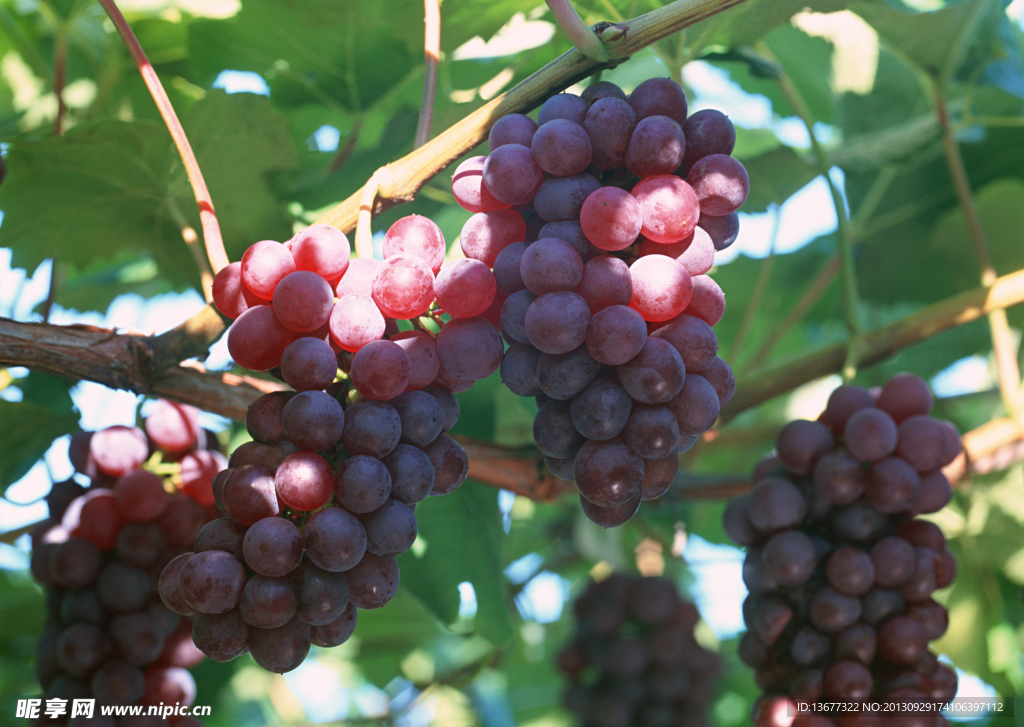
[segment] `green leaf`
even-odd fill
[[[748,213],[764,212],[772,204],[781,204],[793,194],[818,176],[817,170],[788,147],[779,147],[758,157],[742,160],[750,178],[750,192],[741,210]]]
[[[26,402],[11,402],[0,400],[0,440],[4,443],[0,451],[0,495],[11,484],[23,477],[44,454],[56,438],[77,430],[78,416],[73,410],[57,414],[42,405]]]
[[[1013,178],[1003,178],[987,184],[976,192],[975,199],[982,227],[996,270],[1004,273],[1024,268],[1024,248],[1021,244],[1020,233],[1024,226],[1024,180]],[[966,218],[959,207],[948,211],[938,219],[933,230],[931,241],[936,249],[951,257],[961,255],[965,249],[965,241],[970,239]]]
[[[496,490],[470,480],[454,492],[443,497],[429,498],[417,506],[416,513],[420,535],[426,543],[426,549],[418,557],[413,550],[399,557],[403,584],[414,594],[445,624],[456,621],[460,602],[458,584],[467,581],[473,584],[477,600],[476,627],[482,636],[498,646],[505,643],[512,635],[507,588],[503,573],[502,544],[504,539]]]
[[[382,688],[401,673],[401,663],[410,652],[440,635],[442,631],[428,608],[410,593],[410,589],[403,587],[384,608],[359,611],[356,631],[353,639],[358,645],[357,663],[364,676],[372,683]],[[403,564],[401,576],[405,587],[407,578],[406,569]]]
[[[789,22],[793,15],[805,10],[824,13],[833,12],[843,9],[849,4],[838,0],[753,0],[711,17],[686,32],[692,37],[701,37],[702,33],[709,33],[707,45],[716,45],[726,48],[733,48],[745,45],[752,45],[774,29]]]
[[[22,402],[34,404],[43,407],[56,416],[60,416],[73,409],[74,405],[69,392],[75,384],[73,380],[39,371],[30,371],[27,376],[17,379],[14,383],[21,390],[23,395]]]
[[[833,123],[835,119],[835,102],[830,84],[833,50],[832,45],[823,39],[810,36],[795,26],[787,25],[775,30],[765,38],[765,42],[792,82],[814,121]]]

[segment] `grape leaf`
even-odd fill
[[[11,402],[0,399],[0,440],[4,443],[0,451],[0,495],[10,485],[25,475],[45,453],[55,439],[70,432],[77,430],[78,416],[74,411],[55,413],[45,406],[27,402]]]

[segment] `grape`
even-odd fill
[[[525,320],[528,309],[538,297],[527,290],[521,290],[508,296],[502,306],[501,311],[501,332],[508,338],[520,343],[526,344],[530,343],[525,328]]]
[[[324,390],[334,381],[337,371],[337,359],[329,344],[321,340],[305,337],[296,340],[287,347],[283,353],[281,361],[282,374],[287,384],[298,392],[310,390]]]
[[[228,332],[228,349],[233,360],[241,367],[256,371],[266,371],[279,365],[284,351],[295,338],[295,334],[281,324],[270,306],[257,306],[242,313],[234,322]]]
[[[826,564],[826,575],[832,587],[840,593],[851,596],[860,596],[870,590],[875,581],[875,572],[872,557],[859,548],[847,546],[833,551]]]
[[[710,367],[716,358],[718,349],[717,337],[709,324],[701,319],[685,313],[676,317],[663,326],[652,332],[652,336],[666,340],[674,346],[681,356],[688,373],[701,373]]]
[[[871,394],[863,387],[851,385],[845,385],[837,388],[830,394],[824,414],[825,419],[830,426],[837,431],[843,431],[847,421],[856,412],[866,408],[874,407],[874,400]]]
[[[115,547],[117,535],[126,521],[118,507],[113,494],[109,489],[92,489],[83,496],[80,508],[69,507],[62,520],[62,526],[94,544],[102,550],[110,550]],[[55,566],[51,563],[51,570]]]
[[[276,287],[283,278],[297,269],[292,254],[283,244],[273,241],[265,240],[252,244],[243,255],[241,262],[241,276],[243,282],[250,292],[266,300],[271,300]]]
[[[455,376],[470,380],[477,380],[485,378],[496,371],[500,366],[503,348],[500,336],[497,330],[481,317],[462,319],[454,319],[443,326],[436,339],[438,357],[442,367]]]
[[[531,303],[526,313],[524,326],[529,342],[544,353],[558,354],[569,352],[583,344],[591,317],[589,307],[582,297],[573,292],[562,291],[545,294],[539,297]]]
[[[306,563],[297,569],[293,578],[294,590],[297,601],[297,609],[294,614],[304,622],[313,626],[325,626],[335,621],[345,613],[349,596],[349,587],[344,575],[323,570],[312,563]]]
[[[944,454],[942,462],[942,467],[950,464],[957,458],[962,450],[959,434],[955,426],[948,422],[941,422],[946,436],[945,441]]]
[[[594,504],[581,494],[579,498],[582,511],[592,522],[604,528],[617,527],[625,523],[635,515],[639,508],[641,497],[638,493],[633,495],[623,503],[614,506],[604,507]]]
[[[500,366],[502,383],[514,393],[520,396],[534,396],[541,393],[542,389],[537,374],[537,363],[542,355],[540,351],[527,344],[514,342],[505,353]],[[572,356],[571,352],[560,356]]]
[[[632,194],[638,204],[642,220],[641,232],[646,238],[659,243],[675,243],[683,240],[691,234],[696,226],[700,211],[697,195],[687,182],[677,176],[669,174],[651,176],[642,180],[633,187]]]
[[[344,411],[339,403],[328,394],[318,391],[306,391],[298,394],[287,403],[283,411],[282,420],[284,430],[289,440],[301,449],[316,450],[326,450],[334,446],[341,437],[344,426]]]
[[[675,398],[683,389],[686,373],[682,359],[677,350],[669,342],[649,335],[640,353],[617,369],[618,378],[631,397],[644,404],[663,404]]]
[[[507,204],[518,205],[530,203],[544,179],[544,171],[538,164],[530,148],[520,144],[505,144],[490,152],[484,164],[483,173],[484,184],[494,197]]]
[[[366,515],[362,519],[367,538],[367,551],[377,555],[397,555],[406,551],[412,546],[417,534],[417,522],[412,509],[406,504],[396,499],[389,499],[382,507]]]
[[[631,412],[622,432],[624,440],[630,448],[646,460],[656,460],[669,456],[679,438],[678,425],[671,411],[666,407],[637,404],[632,407]]]
[[[200,450],[186,455],[181,459],[181,482],[180,491],[203,506],[215,504],[215,500],[212,493],[212,479],[227,466],[227,461],[221,453],[214,451]]]
[[[874,588],[862,597],[863,609],[863,621],[873,625],[877,625],[883,622],[893,615],[902,612],[906,603],[899,591],[880,588]]]
[[[353,514],[340,507],[328,507],[314,514],[303,528],[305,552],[311,562],[326,571],[337,572],[349,570],[362,558],[366,550],[366,535],[364,527]]]
[[[845,450],[838,450],[820,457],[813,471],[813,479],[817,496],[834,505],[849,505],[858,499],[864,491],[866,474],[861,464],[850,456]]]
[[[889,414],[897,424],[914,415],[926,415],[930,413],[932,405],[932,396],[927,384],[924,380],[911,373],[902,373],[894,376],[883,386],[877,402],[878,407]]]
[[[927,633],[921,622],[909,616],[896,616],[882,624],[878,632],[878,650],[880,654],[894,664],[908,665],[917,661],[926,652],[928,637]]]
[[[406,390],[422,389],[429,385],[437,375],[440,366],[435,343],[431,338],[421,331],[403,331],[394,336],[389,340],[403,348],[410,360],[410,380]]]
[[[166,494],[163,488],[163,479],[145,470],[139,470],[119,477],[112,491],[119,510],[129,521],[150,521],[159,517],[167,504]]]
[[[801,666],[807,667],[812,666],[824,666],[828,663],[831,650],[831,639],[804,625],[794,636],[790,652],[794,662]]]
[[[623,250],[631,245],[637,238],[641,232],[643,221],[642,205],[635,196],[617,187],[601,187],[593,192],[587,197],[580,210],[580,225],[588,240],[602,250],[613,251]]]
[[[383,556],[367,553],[357,566],[351,569],[346,575],[350,588],[350,603],[360,608],[367,609],[380,608],[392,599],[397,591],[399,583],[399,565],[393,556]]]
[[[144,612],[137,611],[117,616],[110,623],[108,629],[114,643],[116,656],[132,666],[143,667],[155,661],[164,647],[164,635],[160,630],[157,623]]]
[[[222,269],[214,278],[212,288],[212,295],[215,306],[226,317],[235,319],[251,307],[268,304],[267,300],[260,298],[248,290],[242,282],[241,271],[241,262],[234,262]]]
[[[526,226],[523,217],[513,210],[504,209],[474,214],[463,226],[460,237],[460,242],[463,252],[467,258],[479,260],[489,267],[493,267],[497,255],[510,244],[521,241],[525,238]]]
[[[246,442],[238,447],[232,454],[228,464],[231,470],[245,465],[255,465],[273,471],[275,470],[284,456],[282,450],[277,447],[256,442]],[[281,444],[288,440],[282,439]]]
[[[911,509],[916,514],[927,514],[937,512],[947,505],[951,499],[952,489],[948,479],[941,471],[936,471],[921,476],[918,496]]]
[[[149,705],[160,703],[191,705],[196,697],[196,683],[190,672],[185,669],[177,667],[159,667],[149,669],[145,676],[145,694],[143,702]]]
[[[540,167],[549,174],[563,177],[583,172],[590,164],[592,152],[590,139],[581,124],[564,118],[555,118],[539,126],[531,141],[533,155]]]
[[[452,192],[458,204],[470,212],[483,212],[510,207],[494,197],[483,183],[483,167],[486,160],[486,156],[475,156],[467,159],[458,165],[452,177]],[[428,233],[423,236],[430,240],[434,236],[422,228],[415,233]],[[443,236],[442,241],[442,250],[441,259],[443,259]],[[497,122],[500,124],[507,116]],[[518,140],[514,143],[523,143]]]
[[[193,622],[192,629],[192,639],[197,647],[207,656],[215,661],[222,662],[230,661],[245,651],[249,634],[249,628],[242,618],[238,610],[235,609],[224,614],[214,615],[198,614]]]
[[[117,478],[140,467],[148,457],[148,446],[145,434],[138,428],[115,425],[94,433],[89,444],[90,458],[103,473]]]
[[[825,693],[831,698],[837,701],[848,702],[860,702],[870,697],[872,686],[872,676],[866,667],[859,663],[852,661],[839,661],[834,664],[825,672],[823,686]]]
[[[791,472],[801,475],[811,475],[819,459],[832,450],[835,442],[831,432],[822,423],[803,420],[795,420],[786,424],[779,433],[776,443],[776,448],[782,461]]]
[[[242,525],[250,525],[263,518],[275,516],[279,513],[279,508],[273,474],[267,469],[253,465],[242,465],[233,471],[223,486],[222,499],[227,515]]]
[[[414,391],[404,393],[393,399],[391,403],[399,414],[401,422],[401,442],[418,446],[424,446],[430,443],[440,434],[443,423],[443,413],[439,404],[434,398],[425,392]]]
[[[593,102],[586,114],[583,124],[592,144],[592,164],[599,169],[606,170],[616,169],[623,166],[626,152],[637,119],[634,110],[624,99],[609,96]]]
[[[367,455],[378,458],[384,457],[398,444],[401,434],[401,417],[391,404],[370,399],[361,399],[350,406],[346,413],[342,439],[342,443],[346,451],[352,455]]]
[[[723,525],[726,533],[733,541],[745,546],[754,546],[760,544],[764,537],[755,529],[750,520],[749,509],[751,497],[750,493],[745,493],[729,500],[723,514]]]
[[[839,660],[851,660],[858,661],[866,666],[870,665],[874,658],[876,647],[876,633],[874,628],[863,623],[858,623],[846,629],[835,637],[835,658]]]
[[[862,501],[857,501],[850,505],[833,510],[830,516],[830,525],[838,540],[845,540],[860,544],[866,544],[875,541],[886,526],[886,517]]]
[[[829,587],[824,587],[811,598],[809,606],[809,613],[812,624],[818,629],[826,633],[836,633],[855,623],[861,616],[861,603],[859,599],[845,595]]]
[[[599,362],[609,365],[618,365],[626,363],[639,354],[647,342],[646,327],[642,315],[632,308],[621,305],[611,305],[601,310],[594,315],[585,334],[586,347],[591,356]]]
[[[533,243],[523,253],[520,265],[521,279],[528,290],[538,296],[557,291],[573,291],[580,282],[583,274],[584,267],[582,258],[571,245],[557,238],[545,238]]]
[[[686,144],[682,127],[672,119],[665,116],[653,115],[641,119],[634,128],[626,151],[624,162],[628,170],[641,178],[662,174],[673,174],[683,161]]]
[[[537,215],[541,220],[549,223],[572,222],[580,219],[582,207],[589,196],[601,187],[600,181],[589,174],[583,173],[565,177],[552,177],[542,183],[535,196],[533,202]],[[538,239],[542,238],[545,225],[538,232]]]
[[[242,541],[247,528],[228,518],[219,518],[211,521],[202,527],[195,539],[194,549],[196,553],[211,550],[221,550],[231,554],[240,561],[244,558],[242,550]],[[177,556],[171,563],[176,563],[183,556]],[[163,587],[164,574],[161,574],[161,587]],[[168,572],[168,578],[176,578],[176,576],[171,576]],[[166,574],[170,564],[165,569]],[[175,567],[180,568],[183,563]]]
[[[296,271],[285,276],[275,287],[272,308],[279,322],[290,331],[301,332],[312,332],[320,328],[328,322],[334,305],[334,293],[328,283],[318,274],[308,271]]]
[[[631,399],[625,389],[613,378],[599,378],[589,385],[571,401],[570,415],[575,428],[587,439],[601,441],[607,440],[619,435],[628,420],[631,409]]]
[[[776,596],[768,596],[758,602],[750,628],[766,646],[772,646],[792,620],[794,614],[791,606],[782,599]]]
[[[496,289],[501,291],[506,296],[526,288],[520,272],[520,266],[522,257],[529,244],[525,242],[516,242],[504,248],[497,256],[494,263],[493,277],[496,284]]]
[[[547,238],[557,238],[569,243],[581,256],[585,263],[597,256],[603,254],[602,250],[593,245],[586,237],[579,222],[572,220],[549,222],[538,230],[538,239]]]
[[[108,661],[99,668],[92,676],[90,682],[90,688],[97,702],[101,705],[133,705],[141,700],[146,690],[146,680],[142,672],[138,669],[120,661]]]
[[[607,255],[601,255],[591,259],[584,265],[581,278],[575,291],[585,299],[593,314],[612,305],[629,305],[632,298],[632,280],[629,267],[621,259]]]
[[[158,590],[161,600],[167,608],[179,615],[190,617],[195,615],[196,611],[184,600],[179,587],[179,576],[182,568],[193,555],[193,553],[184,553],[171,560],[159,575]],[[239,548],[241,539],[239,538]]]
[[[350,295],[357,294],[370,297],[372,293],[372,285],[381,264],[378,260],[370,258],[358,258],[351,260],[345,272],[335,288],[337,298],[343,298]]]
[[[539,387],[543,393],[554,399],[570,399],[578,394],[597,377],[601,370],[601,364],[591,357],[585,346],[580,346],[565,354],[541,354],[534,368]]]
[[[455,376],[451,373],[442,365],[440,365],[438,375],[431,383],[432,387],[442,389],[451,392],[460,393],[469,390],[475,382],[469,379],[465,379]]]
[[[865,489],[865,500],[873,507],[883,513],[892,514],[909,510],[917,498],[920,488],[920,479],[913,467],[897,457],[890,457],[874,464],[868,473]]]
[[[916,567],[916,556],[913,546],[902,538],[891,536],[879,540],[873,547],[870,555],[875,571],[875,582],[882,587],[898,587],[907,581],[913,574]]]
[[[313,452],[299,451],[286,456],[279,466],[275,474],[275,486],[278,496],[283,503],[294,510],[308,512],[318,509],[330,499],[334,484],[334,476],[330,466],[322,457]]]
[[[644,459],[644,477],[641,484],[641,500],[655,500],[665,493],[672,485],[679,466],[678,456],[672,454],[665,457],[654,459]]]
[[[81,538],[69,538],[66,542],[53,543],[51,548],[41,550],[47,557],[47,571],[51,576],[55,585],[67,588],[82,588],[91,584],[96,578],[100,571],[102,563],[102,554],[99,548],[91,541]]]
[[[405,444],[399,444],[383,461],[391,477],[392,485],[390,496],[411,506],[429,495],[434,483],[434,469],[429,457],[419,448]]]
[[[342,276],[348,268],[351,249],[349,242],[344,233],[332,225],[322,224],[314,224],[296,233],[289,243],[293,259],[298,270],[313,271],[329,282]]]
[[[686,142],[686,152],[682,164],[687,169],[692,168],[697,161],[712,154],[721,154],[728,155],[732,153],[736,139],[735,127],[726,115],[714,109],[703,109],[689,116],[683,126]]]
[[[470,318],[481,315],[490,305],[496,292],[495,276],[483,262],[466,258],[445,264],[434,282],[434,293],[440,306],[454,318]]]
[[[629,103],[635,112],[638,120],[654,115],[661,115],[669,117],[681,125],[685,123],[687,115],[687,103],[686,94],[679,85],[670,79],[664,78],[652,78],[644,81],[635,88],[629,96]]]
[[[700,159],[690,168],[686,179],[696,194],[701,210],[710,215],[723,216],[736,212],[742,205],[749,193],[750,184],[748,175],[743,165],[735,159],[725,154],[711,154]]]
[[[931,599],[922,602],[910,604],[907,610],[907,615],[921,623],[925,630],[928,640],[934,640],[940,638],[947,630],[949,622],[948,612],[944,606]]]
[[[566,119],[581,124],[587,113],[588,106],[586,101],[571,93],[560,93],[546,100],[539,110],[537,124],[541,126],[554,119]]]
[[[942,423],[925,415],[914,415],[903,420],[899,425],[896,455],[906,461],[919,472],[929,472],[940,468],[944,457],[946,431]]]
[[[641,245],[640,252],[641,257],[652,255],[661,255],[669,257],[681,264],[691,276],[702,275],[706,273],[713,267],[715,248],[709,235],[701,227],[695,227],[691,234],[679,242],[664,244],[644,239]]]
[[[60,621],[66,625],[83,622],[102,626],[107,620],[108,616],[94,589],[70,590],[60,600]],[[54,590],[49,593],[56,593]]]
[[[104,607],[111,611],[121,613],[141,608],[152,591],[153,583],[149,575],[141,569],[119,562],[107,563],[101,571],[96,581],[96,592]]]
[[[762,533],[769,534],[797,526],[803,521],[807,510],[806,502],[797,487],[787,480],[775,477],[769,477],[757,483],[751,491],[748,509],[751,524]]]
[[[657,322],[670,320],[681,314],[690,301],[691,287],[690,275],[683,266],[673,259],[663,255],[651,255],[637,259],[630,267],[630,274],[632,285],[632,296],[629,306],[639,311],[645,320]]]
[[[576,456],[574,467],[575,480],[582,496],[594,504],[603,507],[610,507],[623,504],[628,500],[639,496],[644,473],[644,462],[619,437],[604,441],[588,441],[583,444]]]
[[[402,253],[389,256],[379,267],[371,288],[373,300],[384,315],[398,319],[412,319],[424,314],[434,300],[434,276],[429,264],[415,254]]]
[[[563,480],[572,482],[573,477],[573,469],[574,457],[565,459],[555,458],[544,455],[545,467],[556,477]]]
[[[772,536],[765,544],[762,553],[766,568],[773,579],[783,586],[799,586],[806,582],[813,573],[817,562],[814,544],[810,537],[797,530],[785,530]]]
[[[712,240],[716,251],[724,250],[731,246],[738,237],[739,229],[739,218],[736,212],[723,216],[713,216],[702,212],[698,220],[698,226],[705,230]]]
[[[281,627],[272,629],[250,628],[248,642],[253,659],[263,668],[270,672],[283,673],[294,670],[306,659],[310,645],[310,626],[297,618],[293,618]]]
[[[386,326],[384,317],[377,305],[368,293],[339,293],[339,299],[332,312],[329,321],[329,328],[332,341],[344,351],[355,352],[367,344],[382,339]]]
[[[529,146],[538,127],[532,119],[522,114],[509,114],[498,119],[492,127],[489,133],[489,147],[491,151],[505,144],[517,144]]]
[[[721,358],[716,356],[710,365],[699,372],[714,388],[718,396],[720,405],[724,406],[734,395],[736,383],[734,373],[727,363]]]
[[[298,605],[295,589],[290,579],[266,576],[258,574],[251,577],[245,585],[237,608],[244,621],[251,626],[266,629],[280,628],[295,616]]]
[[[179,574],[179,591],[183,600],[195,610],[201,613],[215,614],[226,613],[237,606],[246,578],[242,564],[229,553],[218,550],[210,550],[196,554],[181,566]],[[100,594],[102,599],[103,593],[101,589]]]
[[[253,524],[246,533],[243,540],[243,553],[246,564],[259,575],[276,578],[282,577],[288,574],[298,566],[303,554],[303,538],[297,527],[289,521],[282,518],[273,517],[260,520]]]
[[[686,312],[691,315],[700,318],[712,326],[716,325],[721,319],[724,314],[726,304],[724,293],[716,282],[707,275],[699,275],[691,277],[692,293]]]
[[[352,358],[351,379],[354,387],[367,398],[378,400],[389,400],[406,390],[411,377],[411,363],[409,357],[401,346],[390,341],[381,340],[369,343],[356,352]],[[325,439],[319,439],[321,446],[308,448],[327,449],[331,443],[324,445]],[[339,430],[335,440],[341,436],[343,430]]]
[[[152,567],[167,547],[166,536],[156,523],[131,522],[125,525],[120,532],[117,539],[116,548],[117,556],[121,561],[140,568],[147,569]]]
[[[690,374],[686,376],[679,394],[666,403],[675,416],[682,435],[699,435],[711,428],[718,417],[720,407],[717,394],[709,382],[699,374]]]
[[[879,462],[888,457],[896,450],[898,431],[896,424],[890,415],[880,409],[866,408],[853,413],[846,422],[843,433],[847,449],[852,456],[863,462]]]
[[[281,418],[284,407],[295,394],[291,392],[272,392],[263,395],[250,404],[247,410],[245,423],[247,431],[256,441],[269,444],[273,444],[285,439],[285,435],[281,423]]]
[[[425,391],[433,396],[441,406],[443,414],[443,423],[442,432],[448,431],[454,427],[458,420],[460,409],[458,399],[450,392],[445,390],[432,387],[428,387]]]
[[[916,559],[915,569],[911,578],[900,587],[900,594],[909,602],[927,601],[938,586],[936,568],[937,555],[927,548],[917,547],[915,551]]]
[[[364,455],[358,455],[347,458],[338,470],[335,479],[335,496],[339,504],[354,513],[368,513],[380,507],[388,498],[391,487],[390,475],[382,462],[375,458]]]
[[[626,96],[620,87],[613,83],[606,81],[600,81],[596,82],[592,82],[580,93],[580,98],[590,106],[601,99],[609,97],[613,97],[625,100]]]
[[[338,618],[326,625],[312,625],[310,631],[310,636],[312,643],[325,648],[337,646],[347,641],[355,630],[357,619],[357,609],[354,604],[350,603]]]
[[[101,628],[93,624],[79,623],[70,626],[62,631],[57,641],[56,656],[59,666],[66,672],[75,677],[87,677],[95,671],[111,651],[110,640]]]
[[[466,479],[469,467],[468,458],[462,446],[448,436],[442,434],[430,444],[421,448],[431,461],[435,472],[434,485],[430,494],[436,496],[449,494],[459,487]]]
[[[441,268],[446,250],[444,238],[439,227],[429,218],[418,215],[409,215],[398,220],[390,226],[385,236],[383,246],[383,254],[385,261],[397,255],[405,254],[422,259],[434,274]],[[457,177],[463,164],[456,171]]]
[[[158,448],[168,453],[185,453],[194,447],[202,430],[199,424],[199,409],[188,405],[175,403],[161,399],[156,402],[145,421],[145,432]]]
[[[533,437],[539,449],[546,455],[561,459],[566,459],[574,457],[586,439],[575,427],[571,413],[571,402],[567,401],[552,400],[540,407],[533,423]]]
[[[938,554],[945,550],[945,538],[938,526],[933,523],[925,521],[913,520],[903,525],[899,531],[899,535],[915,546],[927,548]]]

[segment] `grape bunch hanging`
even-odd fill
[[[214,279],[214,300],[221,312],[235,318],[227,338],[233,360],[252,370],[273,370],[295,391],[267,393],[250,406],[245,424],[254,441],[240,446],[213,482],[213,496],[224,517],[211,523],[197,536],[193,550],[170,562],[160,578],[161,597],[178,614],[194,616],[193,639],[203,652],[217,661],[229,661],[248,650],[261,667],[281,674],[300,666],[311,646],[338,646],[354,633],[358,609],[381,608],[396,594],[400,576],[396,556],[409,549],[417,537],[416,502],[455,491],[468,476],[468,460],[462,446],[446,435],[460,414],[448,366],[463,376],[482,378],[497,370],[503,349],[495,326],[476,316],[435,325],[435,273],[442,279],[445,241],[435,224],[415,215],[396,222],[384,243],[384,261],[350,258],[349,240],[336,228],[316,224],[285,243],[260,241]],[[400,331],[395,319],[417,321],[417,329]],[[418,321],[422,315],[434,322],[435,331]]]
[[[657,77],[641,83],[628,97],[614,84],[599,81],[578,96],[565,93],[550,98],[539,110],[537,122],[519,113],[501,118],[489,132],[490,155],[464,161],[451,182],[456,201],[474,214],[462,229],[461,244],[469,268],[492,268],[500,307],[500,330],[510,345],[501,364],[502,381],[515,394],[538,399],[533,435],[553,475],[576,483],[585,515],[605,528],[622,524],[637,512],[640,502],[666,493],[678,468],[678,456],[717,420],[720,406],[730,399],[736,382],[729,367],[717,354],[717,338],[712,328],[724,315],[725,295],[709,274],[716,250],[728,248],[738,234],[738,210],[749,192],[749,179],[742,164],[731,157],[736,131],[726,116],[711,109],[687,115],[687,98],[679,84]]]
[[[160,400],[145,423],[145,430],[117,425],[97,432],[80,432],[72,437],[68,455],[77,472],[91,479],[88,489],[72,479],[54,484],[47,498],[49,517],[32,532],[31,573],[46,592],[47,623],[37,643],[36,675],[47,699],[67,699],[68,710],[62,719],[42,719],[47,724],[66,723],[74,699],[95,699],[98,705],[192,705],[197,686],[189,670],[204,658],[191,642],[192,621],[169,610],[156,594],[157,579],[166,564],[191,547],[198,531],[216,515],[212,495],[212,479],[225,463],[214,435],[198,426],[198,409]],[[200,724],[193,717],[180,715],[167,720],[180,727]],[[98,709],[90,723],[114,725],[113,718],[100,716]],[[152,470],[169,472],[166,479]]]
[[[674,727],[685,724],[695,727],[706,724],[706,710],[714,696],[720,665],[718,658],[698,644],[693,633],[700,616],[694,604],[681,599],[673,583],[665,578],[615,574],[598,583],[592,583],[573,605],[578,625],[573,639],[557,654],[556,665],[569,681],[563,697],[567,708],[576,714],[581,724],[605,727]]]
[[[957,675],[928,649],[928,642],[941,637],[948,627],[948,612],[931,594],[951,584],[957,568],[938,526],[914,516],[937,512],[951,500],[951,486],[941,470],[961,452],[959,434],[951,424],[929,417],[933,399],[925,381],[911,374],[898,374],[875,393],[858,386],[842,386],[833,392],[819,421],[790,421],[777,435],[776,454],[763,460],[753,472],[754,490],[731,500],[724,513],[724,525],[731,538],[748,549],[742,573],[750,594],[742,607],[747,628],[738,648],[741,659],[755,671],[757,683],[765,693],[754,716],[758,727],[853,725],[864,727],[881,723],[879,713],[856,711],[828,715],[794,711],[797,702],[892,703],[948,702],[957,692]],[[913,714],[914,725],[945,724],[935,711]]]

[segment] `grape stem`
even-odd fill
[[[209,191],[189,141],[160,80],[130,26],[113,0],[98,0],[117,30],[134,61],[146,85],[175,144],[192,187],[199,211],[207,257],[214,274],[230,264],[224,246],[221,232]]]
[[[390,177],[381,183],[371,213],[376,214],[402,203],[411,201],[427,182],[467,152],[486,140],[491,126],[501,117],[511,113],[524,113],[536,107],[556,90],[565,88],[588,77],[598,70],[616,65],[632,54],[666,37],[731,7],[741,4],[746,0],[678,0],[651,12],[605,29],[605,45],[611,59],[605,65],[587,57],[574,48],[504,93],[499,95],[419,148],[383,168],[391,172]],[[348,234],[356,227],[363,200],[363,191],[358,191],[317,219],[317,223],[332,224]]]
[[[370,178],[362,190],[355,237],[355,248],[358,257],[372,259],[373,255],[372,240],[372,210],[381,185],[381,181],[391,173],[385,167],[377,170]]]
[[[610,56],[607,49],[595,33],[582,19],[572,4],[570,0],[546,0],[549,9],[556,23],[577,50],[585,56],[601,63],[607,62]]]
[[[441,22],[440,11],[440,0],[424,0],[425,20],[425,41],[424,46],[425,64],[424,89],[418,123],[414,139],[414,149],[422,146],[429,141],[431,129],[437,82],[437,78],[440,49]]]
[[[934,100],[936,113],[942,130],[942,144],[952,183],[965,218],[969,235],[981,268],[980,278],[983,285],[991,285],[997,276],[962,156],[952,130],[944,84],[940,81],[934,84]],[[1006,410],[1024,430],[1024,407],[1021,400],[1021,375],[1016,348],[1005,310],[994,310],[988,315],[1001,395]]]

